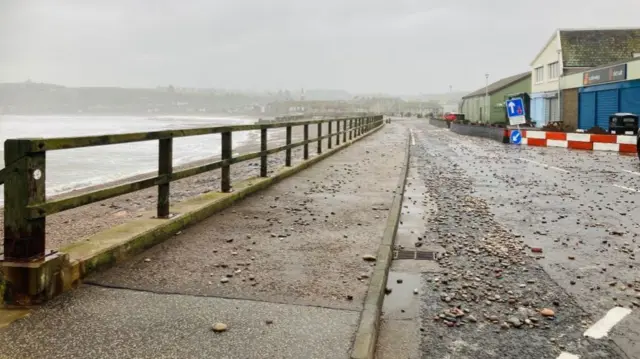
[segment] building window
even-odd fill
[[[558,62],[555,62],[548,64],[548,78],[551,80],[560,78],[559,77],[559,64]]]
[[[545,67],[541,66],[534,69],[534,75],[535,83],[542,83],[544,80],[544,68]]]

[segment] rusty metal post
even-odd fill
[[[260,160],[260,177],[267,177],[268,175],[267,169],[268,164],[267,159],[267,154],[265,153],[267,150],[267,143],[268,139],[267,134],[267,128],[263,126],[260,130],[260,149],[261,153]]]
[[[289,167],[291,166],[292,158],[292,152],[291,148],[287,148],[285,151],[285,166]],[[292,127],[287,125],[286,130],[286,144],[287,146],[291,145],[292,141]]]
[[[221,152],[221,158],[224,162],[221,168],[221,191],[226,193],[231,191],[230,167],[230,163],[232,156],[232,132],[223,132],[221,135],[221,143],[222,147]]]
[[[28,209],[29,205],[45,202],[46,162],[46,152],[29,153],[31,146],[31,140],[5,140],[4,149],[5,165],[7,169],[4,185],[4,260],[17,262],[41,259],[45,257],[45,217],[37,218],[32,218]]]
[[[336,123],[336,145],[339,146],[340,144],[340,120],[337,120]]]
[[[167,218],[170,214],[170,182],[169,182],[172,171],[173,143],[173,138],[159,139],[159,162],[158,173],[159,177],[163,177],[167,182],[159,185],[158,188],[157,213],[157,218]]]
[[[317,124],[317,154],[321,154],[322,152],[322,138],[321,140],[322,134],[322,122]]]
[[[328,149],[331,149],[332,147],[332,121],[329,121],[328,124],[328,146],[327,144]]]
[[[304,160],[307,160],[309,157],[309,145],[310,144],[306,143],[309,139],[309,127],[308,125],[304,125],[303,132],[303,138],[305,142],[303,149],[303,156]]]

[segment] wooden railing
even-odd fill
[[[48,215],[152,187],[158,186],[157,218],[166,218],[170,215],[169,208],[170,183],[182,179],[221,168],[221,192],[231,191],[230,167],[233,164],[260,158],[260,177],[267,177],[267,156],[285,151],[285,166],[292,166],[292,148],[303,146],[303,160],[309,159],[309,144],[317,142],[317,154],[322,153],[322,141],[326,139],[328,149],[332,148],[332,138],[338,144],[355,138],[381,125],[383,121],[382,116],[363,117],[325,120],[301,121],[281,123],[227,126],[81,137],[37,139],[10,139],[5,142],[5,168],[0,171],[0,184],[4,183],[4,258],[21,261],[42,258],[45,253],[45,220]],[[53,200],[46,200],[46,155],[47,151],[147,141],[157,140],[159,144],[158,175],[152,177]],[[221,159],[204,165],[173,171],[173,138],[202,135],[206,134],[221,134]],[[236,132],[260,130],[260,151],[233,157],[232,134]],[[267,129],[286,128],[286,145],[268,149]],[[303,140],[292,144],[292,127],[303,126]],[[317,136],[309,140],[309,128],[312,124],[317,126]],[[322,136],[322,127],[327,123],[328,133]]]

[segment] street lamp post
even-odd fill
[[[485,120],[484,122],[488,123],[489,121],[489,113],[490,115],[489,108],[489,102],[488,91],[489,77],[489,73],[485,73]]]

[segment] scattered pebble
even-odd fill
[[[213,325],[212,328],[213,331],[218,333],[227,331],[228,327],[227,324],[219,322]]]
[[[555,312],[551,309],[547,308],[545,308],[540,311],[540,314],[546,317],[551,317],[555,316]]]
[[[511,317],[508,319],[508,323],[510,323],[513,327],[518,328],[520,328],[522,325],[523,324],[521,320],[516,317]]]

